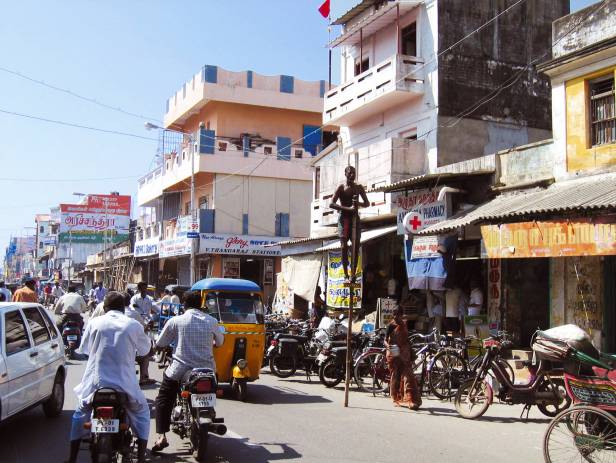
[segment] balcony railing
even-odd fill
[[[328,123],[347,126],[360,119],[382,111],[401,102],[424,94],[424,75],[422,61],[416,57],[404,55],[393,55],[388,59],[376,65],[326,93],[325,97],[323,119],[324,123]]]

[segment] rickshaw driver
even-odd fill
[[[171,414],[184,374],[195,368],[210,368],[216,371],[216,366],[213,354],[213,345],[220,346],[224,343],[224,335],[219,329],[217,320],[201,308],[201,295],[199,291],[190,291],[184,294],[184,300],[185,310],[184,314],[172,317],[165,325],[156,343],[156,348],[160,349],[175,342],[176,346],[171,365],[165,371],[156,401],[156,430],[158,437],[152,449],[153,452],[158,452],[169,446],[165,433],[170,430]]]

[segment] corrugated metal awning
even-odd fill
[[[476,223],[559,212],[616,209],[616,174],[595,175],[568,181],[557,182],[546,188],[537,188],[530,190],[513,192],[500,195],[490,201],[458,214],[449,219],[426,228],[417,234],[425,235],[441,233]]]
[[[493,175],[495,171],[493,170],[477,170],[479,171],[465,172],[448,172],[424,174],[389,184],[380,186],[369,190],[366,192],[392,192],[410,190],[420,188],[442,186],[448,181],[453,181],[462,179],[473,176]]]
[[[361,237],[361,244],[368,242],[375,239],[397,231],[397,224],[392,226],[386,227],[363,231]],[[315,250],[315,252],[337,250],[341,248],[339,239],[338,241],[322,247]]]

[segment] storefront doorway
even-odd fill
[[[249,258],[242,258],[240,266],[240,278],[252,281],[261,286],[263,282],[262,275],[262,261],[257,259]]]

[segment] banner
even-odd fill
[[[411,255],[411,259],[426,258],[436,258],[441,257],[438,251],[439,245],[438,236],[434,235],[428,236],[417,236],[413,237],[412,244]]]
[[[481,231],[483,242],[489,258],[517,258],[610,255],[616,255],[616,223],[610,223],[600,218],[591,219],[580,219],[568,222],[562,221],[527,222],[496,225],[487,225],[481,226]]]
[[[134,257],[143,257],[148,256],[155,255],[159,253],[159,244],[160,240],[158,236],[142,240],[140,240],[135,242],[135,246]]]
[[[192,240],[184,236],[174,238],[160,241],[158,246],[159,250],[159,257],[161,258],[172,257],[176,256],[187,255],[191,253]]]
[[[404,218],[407,213],[413,211],[419,211],[418,217],[422,217],[417,222],[415,228],[417,232],[424,228],[435,224],[447,218],[447,207],[446,196],[442,201],[438,201],[439,190],[419,190],[405,194],[401,194],[395,198],[395,202],[398,208],[397,217],[397,222],[398,226],[397,235],[405,235],[404,224]]]
[[[131,196],[109,195],[88,195],[85,204],[60,204],[60,225],[58,241],[62,243],[103,243],[106,235],[107,243],[117,243],[129,239]]]
[[[199,254],[228,254],[239,255],[262,256],[281,256],[281,248],[275,244],[281,241],[288,240],[288,238],[279,238],[259,236],[210,233],[200,233]]]
[[[341,251],[329,251],[328,256],[327,285],[326,306],[333,308],[349,308],[349,288],[344,286],[345,278],[342,263],[342,255]],[[361,251],[358,257],[356,279],[358,283],[362,284],[362,262]],[[354,308],[361,308],[362,288],[355,289]],[[349,272],[351,271],[349,264]]]

